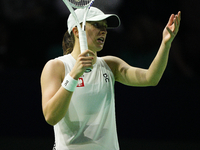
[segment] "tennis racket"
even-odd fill
[[[66,5],[74,18],[76,22],[77,27],[79,32],[79,41],[80,45],[81,53],[88,49],[86,34],[85,29],[86,20],[87,14],[90,8],[94,1],[95,0],[63,0],[63,1]],[[77,15],[75,13],[73,8],[80,8],[85,9],[85,12],[82,24],[82,28],[81,28]],[[91,68],[87,68],[85,72],[90,72],[92,69]]]

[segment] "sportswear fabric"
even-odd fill
[[[55,146],[56,150],[119,150],[118,138],[116,128],[115,108],[114,85],[115,80],[113,74],[110,68],[102,58],[98,57],[97,56],[97,60],[93,67],[92,71],[88,73],[84,73],[82,77],[79,78],[78,84],[72,96],[68,110],[64,118],[60,121],[54,126],[55,142]],[[62,61],[65,67],[65,75],[67,75],[72,69],[76,61],[71,54],[70,54],[55,58]]]

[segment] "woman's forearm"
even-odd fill
[[[171,46],[171,44],[166,45],[166,43],[162,41],[161,45],[156,56],[150,66],[148,70],[147,75],[146,77],[148,81],[152,83],[153,85],[157,85],[161,78],[166,68],[168,61],[169,53]]]
[[[43,109],[43,114],[44,112],[45,119],[50,125],[54,125],[58,123],[65,115],[68,109],[71,99],[73,92],[71,92],[65,89],[61,86],[59,90],[57,92],[46,104]]]

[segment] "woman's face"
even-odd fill
[[[107,31],[107,21],[105,20],[101,20],[103,21],[91,22],[87,22],[86,25],[86,31],[88,46],[89,49],[95,52],[101,51],[102,50],[106,39]]]

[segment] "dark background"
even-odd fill
[[[200,112],[199,79],[200,73],[199,69],[200,63],[199,59],[200,53],[199,35],[200,31],[200,9],[199,11],[200,1],[196,0],[170,0],[166,1],[162,0],[145,0],[135,1],[119,0],[108,5],[109,0],[100,5],[97,1],[93,4],[108,13],[116,13],[121,19],[122,24],[120,28],[108,31],[107,41],[104,50],[99,53],[98,56],[113,55],[120,57],[130,64],[137,67],[148,68],[158,49],[162,39],[162,32],[171,14],[182,10],[182,18],[180,30],[172,45],[168,66],[159,84],[155,87],[130,87],[117,83],[115,84],[116,98],[116,115],[118,132],[120,145],[122,150],[183,150],[196,150],[200,149],[200,121],[199,123]],[[21,0],[17,1],[11,0],[0,0],[0,114],[1,118],[0,127],[0,149],[5,150],[31,149],[36,150],[40,149],[45,150],[52,149],[54,139],[53,128],[45,122],[42,112],[41,102],[40,75],[44,65],[48,60],[56,57],[62,55],[62,50],[61,43],[63,35],[66,30],[66,20],[69,13],[66,7],[62,3],[58,4],[55,0],[50,1],[44,0]]]

